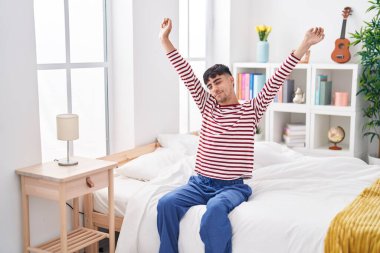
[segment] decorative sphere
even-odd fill
[[[339,126],[335,127],[331,127],[328,132],[328,138],[330,142],[335,143],[340,143],[345,137],[345,132],[343,128]]]

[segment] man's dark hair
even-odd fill
[[[203,76],[204,83],[207,84],[209,78],[214,78],[218,75],[228,74],[228,75],[232,76],[232,75],[228,67],[222,64],[216,64],[206,70]]]

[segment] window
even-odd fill
[[[206,64],[206,5],[207,1],[201,0],[179,0],[179,48],[182,55],[191,65],[196,75],[201,81],[203,84],[203,79],[202,79]],[[201,115],[196,105],[183,83],[181,83],[180,88],[180,132],[186,132],[199,130],[201,126]]]
[[[108,135],[108,102],[107,98],[108,82],[107,37],[107,0],[34,0],[38,81],[42,153],[42,161],[49,161],[66,156],[66,143],[56,139],[56,115],[63,113],[74,113],[79,115],[79,139],[73,142],[74,154],[78,156],[97,157],[103,156],[109,153]]]

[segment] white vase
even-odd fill
[[[255,134],[255,141],[263,141],[264,139],[264,138],[263,134]]]
[[[374,157],[370,155],[368,155],[368,164],[371,165],[380,165],[380,158]]]
[[[257,44],[257,62],[264,63],[268,62],[269,56],[269,43],[266,41],[258,41]]]

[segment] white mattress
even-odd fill
[[[370,186],[380,175],[380,166],[370,166],[361,160],[355,158],[343,157],[316,158],[312,157],[300,157],[291,162],[279,163],[258,168],[254,171],[253,178],[245,182],[251,186],[253,193],[247,202],[242,203],[229,214],[233,232],[232,243],[232,251],[240,253],[263,252],[322,253],[324,248],[324,239],[330,223],[336,214],[351,202],[366,187]],[[162,176],[153,180],[133,196],[129,200],[117,245],[116,253],[144,253],[157,252],[159,247],[159,236],[157,230],[157,202],[165,194],[186,183],[193,170],[193,162],[187,160],[180,164],[170,174]],[[185,253],[204,252],[204,246],[199,234],[200,221],[206,209],[205,205],[198,205],[190,208],[181,221],[178,245],[179,251]]]
[[[115,175],[114,180],[114,191],[115,213],[116,216],[123,217],[126,209],[126,205],[129,199],[143,187],[147,182],[140,181],[135,179],[129,178],[119,175]],[[104,188],[94,193],[94,210],[103,213],[108,213],[108,188]]]

